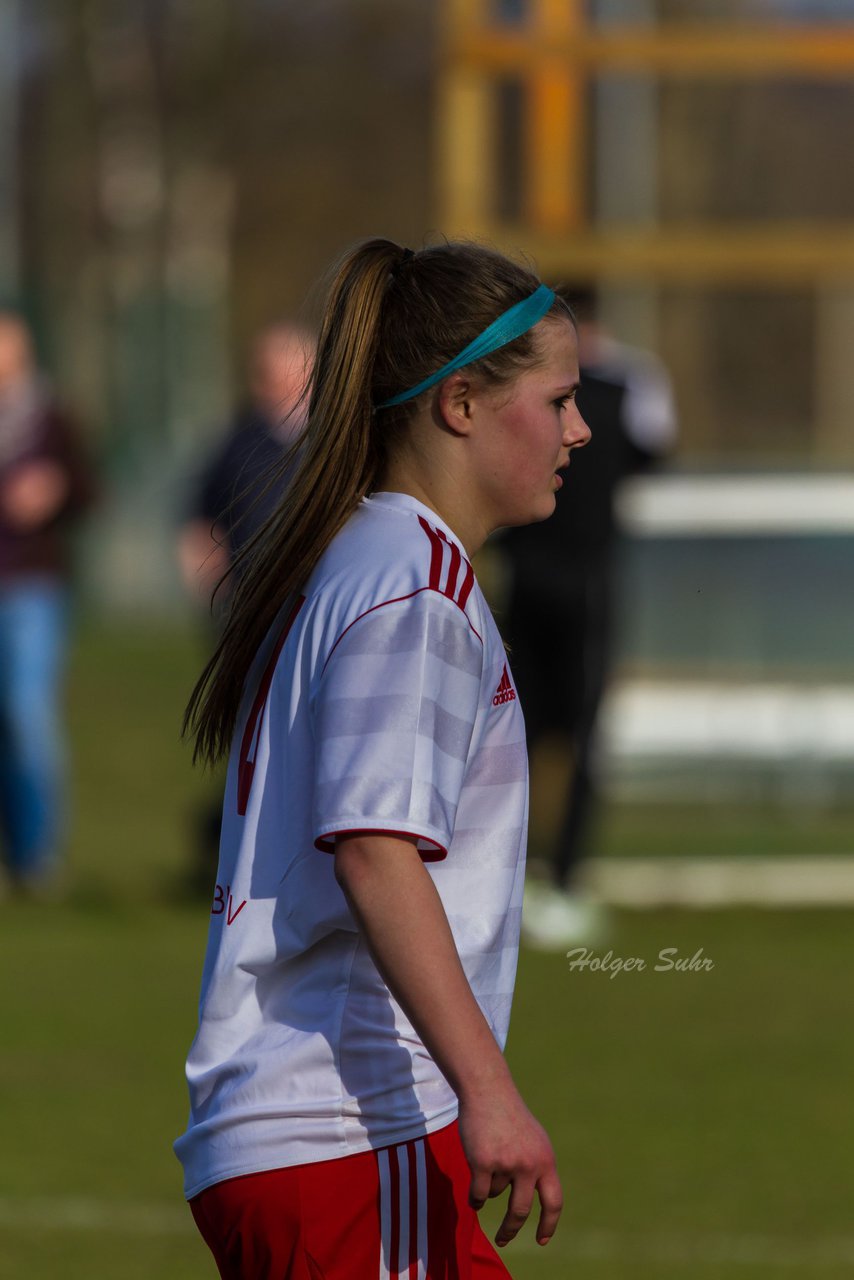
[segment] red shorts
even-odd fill
[[[206,1189],[189,1203],[197,1225],[214,1256],[223,1280],[495,1280],[510,1276],[482,1229],[468,1201],[470,1174],[455,1122],[434,1134],[377,1151],[229,1179]]]

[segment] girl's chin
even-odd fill
[[[556,508],[556,497],[557,487],[550,493],[545,493],[540,497],[532,501],[526,506],[517,503],[512,513],[508,511],[506,517],[495,527],[502,528],[518,527],[543,521],[553,515]]]
[[[554,514],[556,507],[556,491],[546,496],[532,509],[532,513],[528,517],[526,523],[533,523],[540,522],[547,519]]]

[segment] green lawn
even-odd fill
[[[617,975],[571,970],[565,958],[523,953],[509,1054],[524,1092],[554,1137],[567,1192],[565,1220],[548,1249],[537,1250],[530,1230],[504,1255],[517,1280],[636,1280],[832,1278],[850,1275],[854,1259],[850,1198],[854,1116],[850,1100],[854,1047],[848,966],[851,916],[843,912],[619,913],[610,944],[615,956],[643,958],[647,970]],[[189,815],[208,791],[176,738],[179,710],[203,646],[190,635],[117,629],[83,630],[74,667],[70,710],[76,747],[75,828],[69,898],[53,905],[5,901],[0,942],[3,985],[0,1069],[0,1279],[133,1280],[157,1274],[178,1280],[213,1280],[215,1272],[181,1202],[179,1168],[169,1148],[186,1115],[181,1063],[193,1028],[208,906],[188,899],[181,880],[189,861]],[[710,972],[654,972],[659,950],[671,947],[687,959],[700,950],[715,963]]]

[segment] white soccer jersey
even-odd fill
[[[300,600],[287,611],[254,666],[229,763],[219,865],[200,1003],[200,1024],[187,1064],[192,1109],[188,1129],[176,1144],[188,1198],[226,1177],[332,1158],[411,1139],[447,1125],[457,1114],[456,1097],[379,975],[334,876],[335,835],[359,830],[414,836],[441,897],[470,986],[501,1047],[505,1043],[517,960],[527,818],[527,762],[523,719],[498,631],[456,536],[434,513],[407,494],[381,493],[363,501],[319,561]]]

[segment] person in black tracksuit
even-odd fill
[[[595,795],[593,757],[597,717],[612,662],[615,564],[617,540],[615,497],[622,481],[657,464],[671,447],[675,434],[675,415],[669,381],[660,363],[651,355],[615,343],[597,326],[592,292],[566,293],[578,323],[581,384],[577,397],[578,409],[593,432],[590,447],[576,453],[557,498],[555,514],[547,521],[505,531],[500,543],[510,574],[510,592],[503,624],[525,713],[529,751],[548,733],[557,733],[569,739],[573,764],[572,778],[551,866],[554,887],[570,895],[578,891],[578,873],[585,855]]]

